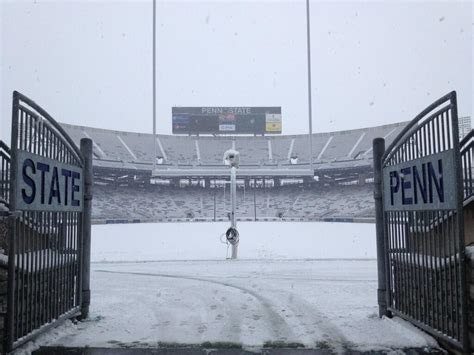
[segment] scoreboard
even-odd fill
[[[173,134],[265,134],[281,134],[282,130],[282,124],[281,107],[172,107],[172,130]]]

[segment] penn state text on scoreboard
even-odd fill
[[[172,130],[173,134],[281,134],[282,130],[282,122],[281,107],[172,107]]]
[[[457,184],[455,170],[455,153],[453,149],[421,158],[386,167],[383,168],[384,208],[387,211],[405,211],[428,210],[452,210],[457,208],[458,197],[456,188]]]
[[[17,210],[38,211],[62,211],[79,212],[83,210],[83,188],[84,180],[83,169],[77,166],[67,164],[35,154],[21,150],[17,150],[17,164],[16,171],[18,182],[16,185],[15,198]]]

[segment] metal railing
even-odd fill
[[[389,311],[413,323],[433,335],[462,349],[467,349],[467,312],[464,255],[461,166],[461,159],[459,143],[456,94],[452,92],[432,104],[421,113],[404,129],[387,149],[382,159],[382,168],[398,165],[443,152],[454,153],[454,171],[446,171],[442,174],[451,175],[456,182],[456,208],[451,210],[439,209],[396,210],[383,212],[386,257],[387,303]]]
[[[83,212],[50,211],[35,210],[31,211],[15,211],[17,215],[13,220],[8,252],[9,263],[8,298],[7,323],[7,348],[11,350],[62,320],[80,314],[81,294],[82,226]],[[11,151],[11,172],[10,203],[11,209],[15,210],[15,201],[14,197],[16,176],[16,152],[22,150],[39,156],[79,167],[83,167],[83,159],[79,150],[52,117],[38,105],[15,91],[13,99],[13,109]]]
[[[471,130],[471,132],[463,138],[463,139],[460,143],[461,148],[463,179],[463,186],[464,200],[466,201],[471,199],[474,195],[474,183],[473,179],[474,165],[474,130]]]
[[[9,199],[10,187],[10,150],[8,146],[2,141],[0,141],[0,204],[4,204],[6,208],[9,208],[9,204],[10,198]]]

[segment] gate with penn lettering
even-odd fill
[[[467,298],[464,256],[465,251],[464,238],[463,204],[464,200],[461,155],[459,139],[456,93],[452,92],[436,101],[412,120],[387,149],[381,160],[382,169],[383,231],[385,247],[385,267],[387,311],[409,321],[438,338],[460,349],[468,349],[467,308]]]
[[[48,113],[34,102],[18,92],[13,92],[10,181],[10,230],[8,244],[8,282],[6,336],[5,350],[10,351],[59,322],[72,317],[87,316],[88,306],[88,287],[84,287],[84,267],[90,255],[85,244],[85,236],[90,238],[90,202],[91,196],[87,196],[91,181],[87,181],[89,174],[87,151],[88,141],[81,142],[81,151]]]

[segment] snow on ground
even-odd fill
[[[228,224],[166,224],[93,226],[93,238],[91,282],[92,296],[90,320],[74,325],[70,323],[35,343],[52,345],[116,347],[124,345],[142,347],[156,346],[158,342],[197,344],[205,342],[231,342],[241,344],[245,347],[258,348],[268,342],[296,342],[308,347],[317,347],[342,352],[346,349],[357,350],[375,350],[430,347],[437,347],[434,340],[401,319],[378,319],[376,298],[377,282],[376,262],[373,258],[375,254],[374,226],[359,224],[301,223],[242,223],[238,225],[241,234],[240,261],[224,260],[226,247],[219,242],[219,235]],[[149,262],[144,260],[163,260]]]
[[[337,223],[284,222],[243,222],[237,224],[240,236],[239,259],[275,259],[368,258],[376,258],[375,224]],[[92,261],[133,261],[156,260],[195,260],[226,259],[226,245],[220,242],[220,236],[229,228],[229,223],[202,223],[174,223],[99,225],[93,226],[92,251]]]

